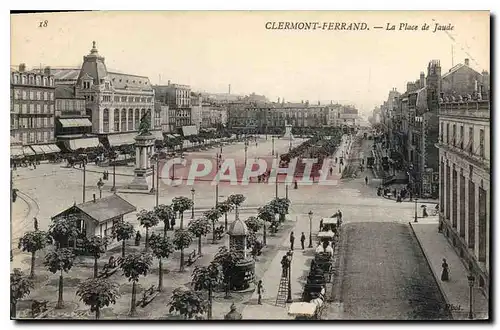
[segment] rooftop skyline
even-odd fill
[[[226,93],[231,83],[231,94],[260,94],[275,102],[280,98],[292,102],[307,100],[311,103],[330,101],[354,105],[364,113],[369,113],[386,99],[390,90],[395,87],[400,92],[404,92],[407,82],[416,80],[421,71],[426,72],[428,62],[433,59],[440,59],[443,75],[454,65],[469,57],[471,67],[477,71],[490,70],[489,12],[254,12],[96,12],[11,15],[11,66],[26,63],[28,68],[40,66],[67,67],[79,67],[91,48],[94,41],[109,70],[148,77],[153,84],[172,82],[191,85],[193,90],[214,93]],[[368,31],[329,31],[273,30],[265,28],[267,22],[340,22],[366,22],[368,27],[384,26],[388,23],[429,24],[431,31],[389,31],[373,28]],[[434,22],[454,25],[454,30],[432,32]],[[48,27],[40,28],[37,22],[48,20]]]

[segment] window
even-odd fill
[[[134,130],[133,112],[133,109],[129,109],[128,112],[128,130],[130,131]]]
[[[121,98],[121,102],[126,102],[127,101],[127,97],[126,96],[122,96]]]
[[[54,93],[52,92],[49,93],[50,97],[50,100],[53,101],[54,99]]]
[[[29,76],[29,84],[32,85],[34,84],[34,77],[33,76]]]
[[[118,96],[114,96],[114,102],[120,102],[120,97]]]
[[[474,140],[474,129],[475,128],[471,127],[469,129],[469,146],[468,150],[471,154],[473,152]]]
[[[19,103],[14,103],[14,111],[15,113],[19,113],[20,107]]]
[[[128,102],[134,102],[134,98],[133,97],[129,97],[128,100]],[[127,80],[127,82],[128,82],[128,81]]]
[[[456,146],[456,126],[457,125],[453,124],[452,135],[452,142],[453,146]]]
[[[48,93],[49,92],[45,91],[43,96],[45,101],[49,100],[48,99]]]
[[[484,129],[480,129],[479,140],[479,156],[482,158],[486,157],[485,156],[485,134]]]
[[[29,108],[29,113],[33,113],[31,114],[35,113],[35,105],[34,103],[30,103]]]
[[[19,76],[18,75],[14,75],[13,78],[14,85],[15,84],[17,84],[19,80]]]
[[[30,100],[35,100],[35,98],[36,96],[34,91],[30,91],[29,96]]]
[[[464,138],[464,126],[460,126],[460,137],[459,135],[460,143],[460,149],[463,149],[464,141],[463,142]]]
[[[40,85],[41,84],[40,80],[40,76],[36,76],[36,80],[35,78],[36,82],[36,85]]]
[[[449,144],[450,142],[450,125],[448,122],[446,125],[446,143]]]
[[[43,86],[47,86],[47,79],[45,76],[43,79]]]
[[[108,109],[104,109],[103,112],[103,132],[109,132],[109,111]]]
[[[113,114],[114,118],[113,117],[114,125],[114,130],[115,132],[119,132],[120,130],[120,119],[119,117],[120,113],[119,109],[115,109]]]
[[[14,119],[15,117],[11,115],[10,118],[10,124],[12,130],[15,126],[15,121]]]
[[[22,104],[22,109],[21,113],[22,113],[26,114],[27,112],[27,104]]]
[[[22,75],[21,78],[22,84],[26,84],[26,76]]]
[[[140,122],[140,118],[141,118],[140,114],[140,110],[139,109],[135,109],[135,129],[138,129]]]
[[[126,131],[127,129],[126,113],[126,109],[122,109],[121,112],[120,124],[121,126],[121,131]]]
[[[26,90],[23,90],[22,93],[22,99],[25,100],[27,99],[27,94]]]

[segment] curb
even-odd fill
[[[415,237],[422,252],[429,268],[430,268],[433,275],[436,283],[438,286],[439,290],[447,305],[450,305],[450,302],[440,282],[440,279],[438,275],[432,267],[426,252],[425,251],[420,240],[416,234],[414,230],[412,222],[408,222],[409,225],[414,236]],[[450,311],[451,318],[454,319],[454,314]]]
[[[431,204],[436,205],[440,203],[437,201],[423,201],[419,199],[417,199],[417,202],[422,203]],[[383,195],[382,195],[379,197],[382,197],[389,200],[394,201],[396,201],[397,200]],[[409,203],[415,203],[415,201],[413,199],[412,201],[406,200],[402,200],[402,203],[408,202]]]

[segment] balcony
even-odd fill
[[[440,103],[439,116],[450,116],[469,117],[487,119],[489,120],[490,116],[490,101],[475,101],[471,102],[446,102]]]
[[[484,157],[484,151],[481,151],[482,156],[474,153],[470,147],[465,148],[467,149],[462,149],[458,147],[443,143],[436,143],[436,147],[445,151],[454,153],[465,160],[472,164],[473,164],[477,167],[484,169],[486,172],[490,172],[490,161]]]

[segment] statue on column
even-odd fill
[[[150,128],[151,124],[150,119],[150,114],[151,113],[147,112],[141,117],[139,127],[139,135],[150,135]]]

